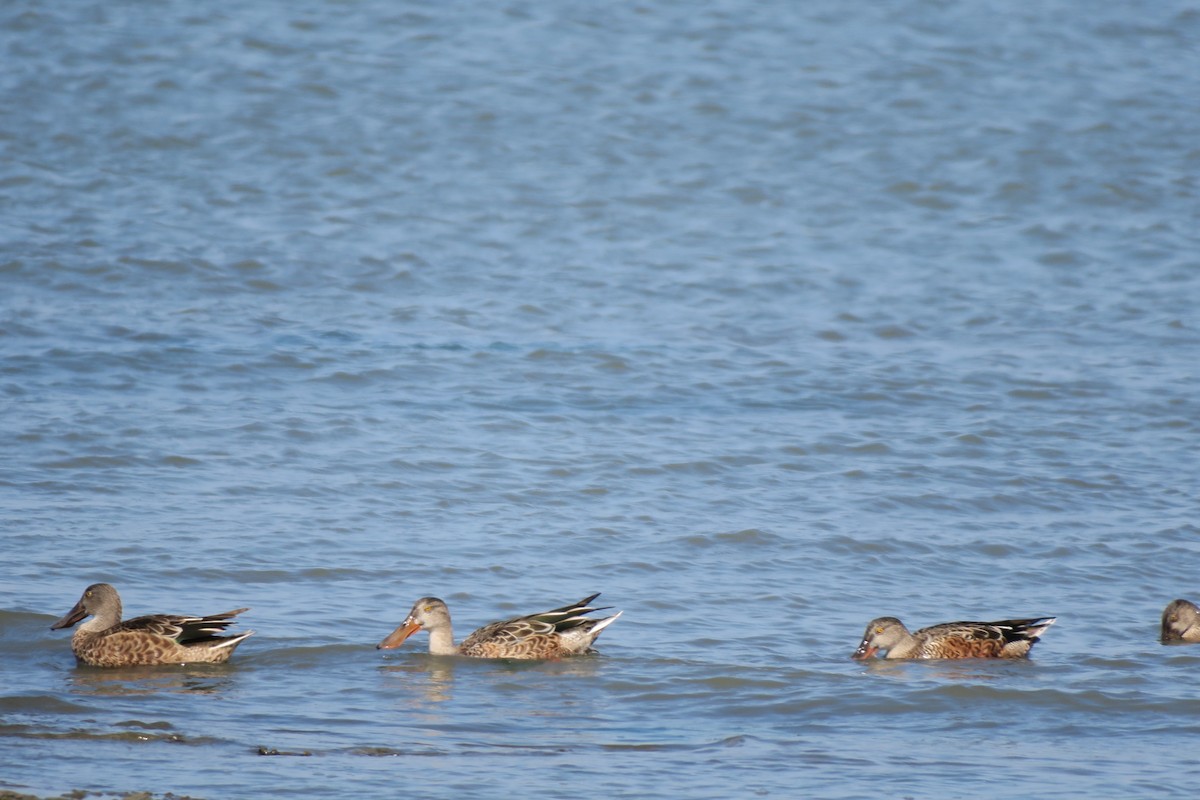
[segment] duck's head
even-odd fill
[[[377,645],[377,649],[389,649],[397,647],[413,634],[420,630],[431,630],[450,626],[450,614],[444,601],[435,597],[426,597],[417,601],[403,622],[396,629]]]
[[[1176,599],[1167,605],[1163,613],[1161,628],[1161,642],[1166,643],[1175,643],[1189,641],[1200,641],[1200,609],[1192,602],[1181,599]]]
[[[114,587],[105,583],[98,583],[90,586],[85,590],[77,603],[68,613],[51,625],[51,629],[59,629],[72,627],[85,618],[92,615],[99,617],[112,617],[113,624],[120,619],[121,609],[121,602],[118,594]]]
[[[874,620],[869,623],[859,646],[851,657],[855,659],[865,659],[873,657],[880,651],[887,651],[899,644],[909,632],[898,618],[890,617],[882,617]]]

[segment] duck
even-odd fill
[[[881,658],[902,659],[1020,658],[1027,656],[1044,631],[1056,621],[1056,617],[1043,617],[985,622],[964,621],[940,624],[910,632],[897,617],[881,617],[870,622],[859,646],[851,657],[855,659],[868,659],[883,651]]]
[[[117,590],[108,583],[97,583],[86,588],[76,605],[65,615],[50,626],[52,630],[70,628],[89,616],[94,618],[77,628],[71,639],[73,653],[79,662],[96,667],[126,667],[130,666],[199,663],[222,663],[227,662],[239,644],[255,632],[249,631],[232,636],[221,636],[227,627],[235,623],[234,617],[248,610],[244,608],[206,616],[191,616],[152,614],[121,621],[122,603]]]
[[[1191,643],[1200,642],[1200,610],[1195,603],[1182,599],[1176,599],[1167,605],[1163,612],[1161,626],[1161,642],[1165,644],[1178,643]]]
[[[417,631],[424,630],[429,633],[429,653],[437,656],[454,655],[478,658],[539,659],[550,660],[588,653],[592,644],[602,631],[618,619],[623,612],[599,619],[584,617],[588,613],[605,609],[588,605],[600,594],[596,593],[581,600],[552,610],[492,623],[473,632],[457,646],[454,641],[450,613],[446,603],[437,597],[424,597],[418,600],[400,626],[378,644],[377,649],[395,649]]]

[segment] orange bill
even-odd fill
[[[879,648],[870,646],[864,641],[851,657],[854,659],[865,659],[873,657]]]
[[[421,628],[420,624],[407,619],[401,626],[396,629],[377,645],[377,649],[389,649],[397,647],[413,634]]]

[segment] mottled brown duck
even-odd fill
[[[1194,643],[1200,642],[1200,609],[1192,602],[1182,599],[1176,599],[1167,605],[1163,613],[1161,628],[1161,641],[1165,644]]]
[[[910,633],[899,619],[892,617],[874,619],[867,627],[863,639],[851,658],[864,659],[874,657],[897,659],[1022,658],[1028,656],[1030,650],[1047,628],[1055,622],[1055,617],[1045,617],[987,622],[958,622],[939,624]]]
[[[254,632],[249,631],[233,636],[221,636],[227,627],[235,623],[234,617],[249,609],[243,608],[210,616],[148,615],[121,621],[122,605],[117,591],[110,584],[100,583],[88,587],[74,608],[52,625],[52,629],[69,628],[90,615],[94,618],[77,628],[72,638],[72,650],[79,661],[92,666],[103,667],[196,663],[225,663],[237,646]]]
[[[396,648],[416,631],[425,630],[429,635],[429,653],[435,655],[458,655],[481,658],[532,659],[554,659],[586,653],[599,634],[619,617],[621,613],[599,619],[589,618],[583,615],[600,610],[589,605],[600,593],[553,610],[493,623],[474,631],[459,646],[454,643],[450,614],[446,602],[434,597],[426,597],[417,601],[401,625],[377,645],[378,649]]]

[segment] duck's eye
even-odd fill
[[[880,634],[884,632],[884,628],[881,626],[877,626],[875,629],[875,634]]]
[[[424,608],[423,610],[427,613],[433,612],[432,611],[434,607],[430,605],[425,607]]]

